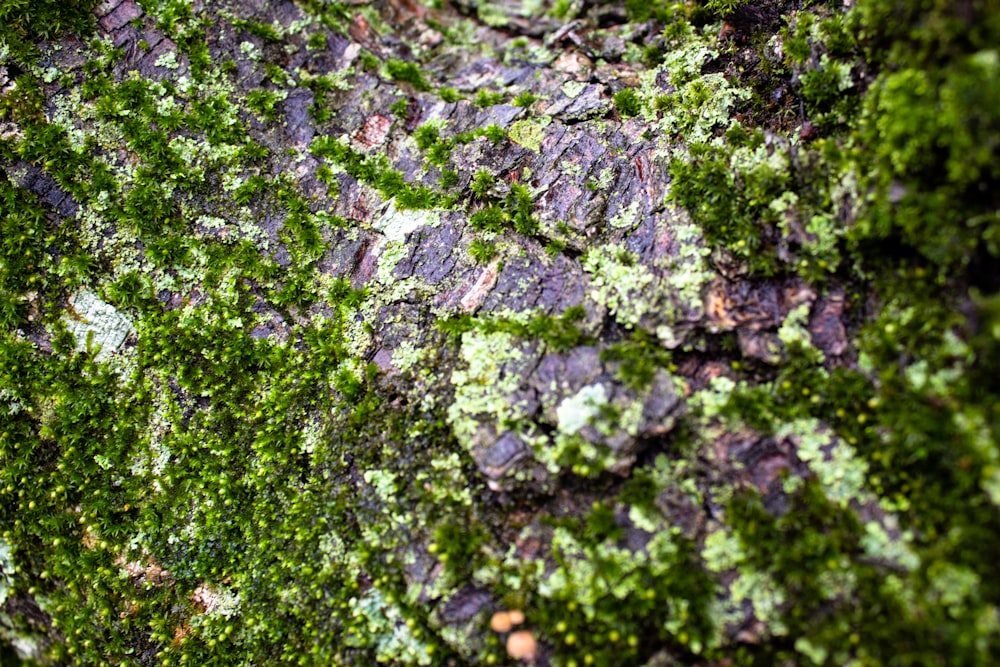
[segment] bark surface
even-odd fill
[[[872,36],[880,11],[874,3],[689,3],[511,2],[107,0],[93,8],[94,34],[58,34],[14,22],[0,76],[4,216],[2,287],[0,594],[8,652],[42,663],[205,664],[988,664],[1000,648],[999,591],[991,550],[1000,546],[997,388],[997,114],[996,8],[989,2],[929,11],[898,2],[903,28]],[[941,15],[968,41],[925,38],[923,62],[896,53]]]

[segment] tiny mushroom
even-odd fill
[[[500,611],[493,614],[490,621],[490,626],[493,631],[499,633],[505,633],[510,631],[513,626],[510,616],[510,613],[506,611]]]
[[[490,621],[490,626],[492,630],[498,633],[504,633],[508,632],[515,626],[522,624],[526,618],[521,610],[511,610],[509,611],[499,611],[493,614]]]
[[[535,660],[537,648],[537,643],[532,633],[526,630],[520,630],[510,634],[506,643],[506,649],[511,658],[531,662]]]

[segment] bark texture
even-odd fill
[[[998,10],[990,1],[934,10],[900,1],[883,36],[878,3],[708,2],[517,2],[109,0],[13,11],[0,76],[3,195],[0,574],[1,630],[13,654],[45,664],[536,664],[541,665],[988,664],[1000,650],[995,548],[1000,547],[997,366],[1000,325],[997,262]]]

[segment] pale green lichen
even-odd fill
[[[415,345],[410,341],[402,341],[392,352],[392,364],[401,371],[405,372],[418,367],[427,357],[428,351]]]
[[[723,412],[737,388],[737,383],[731,378],[724,376],[718,376],[710,379],[708,386],[692,395],[687,404],[704,419],[713,419],[719,417]]]
[[[240,43],[240,52],[247,60],[254,61],[259,61],[263,55],[260,50],[253,42],[245,41]]]
[[[409,234],[425,226],[435,227],[440,221],[440,211],[425,209],[410,209],[400,210],[396,208],[394,200],[389,200],[382,212],[372,223],[372,228],[381,233],[388,242],[403,242]]]
[[[655,124],[666,138],[681,134],[687,142],[721,142],[715,132],[736,122],[732,117],[732,109],[739,102],[750,98],[750,91],[734,86],[722,73],[701,74],[706,62],[717,55],[711,44],[712,39],[707,30],[705,35],[690,34],[685,41],[666,52],[660,65],[641,74],[638,92],[646,120]],[[674,89],[666,93],[657,83],[665,75]]]
[[[871,499],[871,495],[866,489],[868,463],[857,454],[852,447],[838,438],[815,419],[799,419],[780,425],[775,434],[778,438],[791,438],[797,445],[796,456],[815,473],[830,501],[845,508],[852,502]],[[790,477],[785,486],[792,487],[802,482],[800,478]]]
[[[501,27],[509,23],[510,19],[502,7],[490,2],[479,3],[476,9],[478,17],[485,24],[492,27]]]
[[[15,569],[13,558],[13,548],[7,541],[0,537],[0,606],[6,602],[14,583],[13,576]]]
[[[824,647],[810,642],[808,638],[801,637],[796,639],[795,644],[795,649],[810,659],[814,665],[825,665],[829,655],[829,651]]]
[[[591,276],[590,295],[597,302],[607,306],[617,321],[629,328],[636,326],[640,321],[653,307],[648,300],[651,291],[658,281],[656,277],[646,265],[640,263],[624,248],[612,246],[604,246],[589,250],[583,258],[583,268]]]
[[[671,222],[670,231],[679,249],[678,254],[657,262],[664,266],[666,273],[665,281],[670,289],[680,311],[695,311],[700,309],[703,298],[703,291],[715,274],[708,266],[707,259],[712,251],[705,246],[702,232],[682,211],[671,209],[669,213]]]
[[[567,530],[557,527],[552,538],[552,550],[560,555],[561,565],[555,568],[540,584],[537,591],[543,597],[555,599],[572,599],[579,605],[584,615],[590,620],[595,620],[597,604],[609,597],[619,600],[624,600],[643,588],[644,577],[659,575],[661,568],[669,568],[678,550],[668,533],[655,534],[642,551],[634,551],[604,542],[596,545],[589,545],[579,540]],[[618,574],[614,578],[609,578],[598,573],[598,564]]]
[[[463,334],[461,342],[461,356],[465,364],[464,368],[458,368],[452,373],[451,383],[455,388],[455,400],[448,409],[448,421],[459,441],[467,446],[471,445],[480,423],[478,417],[490,417],[498,423],[514,423],[525,416],[524,411],[510,400],[510,395],[518,389],[521,380],[515,373],[503,373],[504,364],[522,359],[521,342],[509,334],[501,332],[487,333],[471,331]]]
[[[192,625],[197,626],[215,619],[231,619],[240,614],[241,596],[226,586],[201,584],[192,592],[192,598],[204,608],[204,614],[197,614],[192,617]]]
[[[377,662],[385,664],[404,664],[431,665],[433,649],[431,645],[420,640],[406,623],[399,608],[388,602],[381,592],[373,588],[359,598],[353,598],[349,601],[350,611],[353,616],[364,622],[362,626],[366,630],[365,634],[348,634],[345,639],[346,646],[365,647],[375,645]]]
[[[864,528],[865,532],[860,542],[866,553],[872,558],[887,562],[891,562],[908,571],[916,570],[920,563],[920,559],[912,547],[913,537],[912,532],[899,530],[897,517],[889,513],[880,521],[866,521]],[[891,537],[888,530],[894,533]]]
[[[607,221],[608,226],[615,229],[633,229],[640,221],[640,217],[642,210],[642,203],[638,200],[634,200],[627,206],[621,209]],[[600,176],[597,185],[598,189],[604,189],[608,185],[602,185]],[[601,176],[604,176],[603,171]]]
[[[394,273],[397,264],[409,254],[410,250],[402,240],[392,240],[383,242],[378,256],[379,258],[377,274],[377,280],[383,285],[390,285],[395,282]]]
[[[109,304],[101,300],[92,292],[83,288],[69,299],[69,303],[72,308],[63,319],[76,341],[77,350],[82,350],[92,347],[96,350],[95,359],[106,360],[120,348],[129,334],[135,331],[130,321]]]
[[[569,98],[575,98],[585,90],[588,85],[584,82],[572,80],[562,83],[561,88],[562,92]]]
[[[608,404],[608,396],[605,388],[601,383],[583,387],[575,395],[565,398],[557,408],[558,427],[561,433],[568,435],[574,435],[585,426],[596,421]]]
[[[542,140],[544,139],[546,127],[553,121],[548,117],[534,119],[526,119],[518,120],[512,123],[509,129],[509,138],[515,143],[536,152],[540,152]]]
[[[975,572],[964,566],[939,561],[931,565],[928,570],[930,589],[930,594],[935,598],[937,603],[956,615],[969,606],[970,601],[979,597],[980,578]]]
[[[175,50],[169,49],[160,54],[154,63],[155,66],[165,68],[171,70],[179,70],[180,64],[177,60],[177,54]]]
[[[808,355],[809,360],[815,364],[821,364],[824,359],[824,353],[813,345],[811,334],[807,327],[811,309],[810,304],[801,304],[790,311],[779,328],[778,333],[779,340],[788,348],[793,348],[800,354]]]
[[[759,570],[747,563],[746,551],[739,537],[724,526],[717,526],[708,533],[701,553],[706,569],[712,572],[721,573],[735,570],[738,574],[729,587],[728,596],[717,600],[712,608],[716,626],[721,630],[727,624],[744,621],[743,604],[749,601],[755,617],[766,623],[771,634],[777,636],[786,635],[787,629],[780,617],[780,611],[786,600],[785,592],[768,572]]]

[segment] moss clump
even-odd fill
[[[93,13],[94,8],[99,4],[99,0],[39,0],[31,2],[14,1],[3,4],[0,8],[0,41],[8,50],[8,54],[21,63],[28,63],[39,54],[35,42],[39,40],[51,40],[68,33],[84,36],[92,32],[96,23]]]
[[[635,90],[630,88],[626,88],[613,95],[614,104],[620,115],[624,118],[634,117],[640,114],[642,110],[641,102]]]
[[[426,81],[418,64],[412,62],[408,62],[393,58],[389,58],[385,63],[387,72],[393,80],[410,84],[415,89],[419,91],[428,91],[432,88]]]
[[[495,243],[481,239],[474,239],[470,245],[469,250],[470,255],[478,262],[483,263],[487,263],[495,257],[497,253],[497,248]]]

